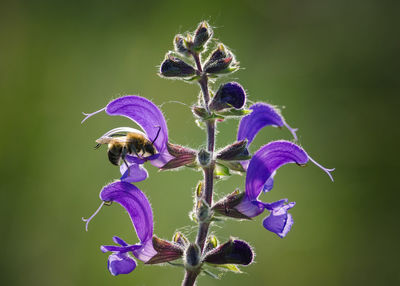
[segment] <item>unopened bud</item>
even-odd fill
[[[210,153],[203,149],[201,149],[198,154],[198,160],[200,164],[200,165],[204,167],[209,165],[211,161],[211,155]]]
[[[162,64],[161,63],[160,74],[166,77],[189,77],[195,75],[195,69],[190,65],[186,63],[182,60],[169,54],[167,54],[166,58]]]
[[[195,244],[191,243],[187,248],[185,251],[184,256],[184,260],[185,268],[189,270],[193,270],[197,269],[200,264],[200,257],[201,253],[200,252],[200,248]]]
[[[228,108],[234,108],[239,109],[243,107],[245,103],[246,98],[246,94],[243,88],[239,83],[235,82],[231,82],[221,85],[216,94],[213,98],[210,104],[209,109],[217,111]]]
[[[219,243],[218,240],[215,235],[211,235],[209,236],[208,236],[205,246],[205,252],[208,252],[217,247]]]
[[[208,73],[224,73],[232,71],[229,68],[231,65],[235,67],[236,65],[233,54],[226,49],[222,44],[220,44],[217,49],[213,52],[208,60],[204,66],[203,70]]]
[[[187,55],[189,51],[186,45],[185,40],[182,35],[176,35],[174,39],[174,46],[176,51],[184,55]]]
[[[203,261],[214,264],[237,264],[246,265],[250,264],[253,260],[253,253],[252,249],[247,242],[240,240],[231,238],[229,241],[221,245],[207,253]]]
[[[204,186],[203,181],[199,181],[199,182],[196,187],[196,196],[197,198],[201,198],[203,194]]]
[[[232,144],[227,146],[223,149],[219,151],[216,157],[217,159],[227,161],[238,161],[247,160],[251,158],[250,154],[247,147],[247,139],[245,139],[241,141],[238,141]]]
[[[213,33],[207,22],[202,22],[200,24],[195,32],[193,48],[196,50],[201,50],[204,48],[203,47],[211,37]]]
[[[245,196],[245,192],[239,192],[239,190],[235,190],[234,192],[228,195],[217,202],[211,208],[214,212],[216,214],[233,218],[242,219],[251,219],[251,218],[237,210],[235,207],[241,203]]]
[[[189,244],[189,240],[180,232],[176,232],[174,235],[172,241],[182,246],[185,246]]]

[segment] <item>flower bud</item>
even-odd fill
[[[246,98],[246,94],[243,88],[239,83],[235,82],[230,82],[223,85],[221,85],[216,94],[212,99],[209,108],[212,110],[218,111],[224,109],[233,107],[239,109],[243,107],[245,103]]]
[[[211,235],[209,236],[208,236],[205,246],[205,252],[208,252],[217,247],[219,243],[218,240],[215,235]]]
[[[170,242],[166,240],[161,239],[155,236],[153,236],[153,240],[152,240],[154,251],[155,249],[158,253],[151,258],[151,259],[146,262],[146,264],[155,264],[162,263],[178,259],[182,257],[184,251],[182,247],[178,244]]]
[[[189,77],[195,75],[195,69],[190,65],[186,63],[182,60],[169,54],[167,54],[166,58],[162,64],[161,63],[160,74],[166,77]]]
[[[236,62],[235,62],[233,54],[224,47],[224,45],[220,44],[217,49],[213,52],[208,60],[205,64],[203,70],[208,73],[225,73],[234,71],[236,67]]]
[[[195,244],[191,243],[187,248],[185,251],[184,256],[184,260],[185,268],[190,270],[194,270],[197,269],[200,264],[200,257],[201,253],[200,252],[200,248]]]
[[[205,256],[204,261],[209,263],[216,264],[234,264],[249,265],[253,260],[253,253],[252,249],[247,242],[231,238],[229,241],[208,252]]]
[[[182,35],[178,34],[179,35],[176,35],[174,39],[174,43],[175,51],[184,55],[187,55],[189,53],[189,49],[187,47],[185,40]]]
[[[199,181],[196,187],[196,198],[198,199],[202,197],[204,189],[204,185],[203,181]]]
[[[203,149],[202,148],[199,152],[197,157],[198,157],[199,164],[204,167],[209,165],[211,160],[211,154],[205,150]]]
[[[195,32],[193,47],[196,50],[201,50],[204,48],[203,47],[212,36],[213,32],[211,28],[209,27],[208,23],[204,21],[205,22],[200,23],[200,24]]]
[[[213,210],[215,214],[217,214],[233,218],[242,219],[251,219],[251,218],[237,210],[235,207],[242,201],[245,196],[245,192],[239,192],[239,190],[235,190],[234,192],[228,195],[217,202],[213,205],[211,209]]]
[[[185,246],[189,244],[189,240],[180,232],[176,232],[174,235],[172,241],[182,246]]]
[[[250,154],[247,148],[247,139],[245,139],[241,141],[238,141],[232,144],[227,146],[223,149],[219,151],[216,157],[217,159],[227,161],[238,161],[247,160],[251,158]]]

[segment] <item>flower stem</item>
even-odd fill
[[[212,159],[210,164],[203,168],[204,178],[204,187],[203,198],[207,204],[211,207],[213,197],[214,175],[215,163],[213,159]],[[203,96],[205,108],[209,114],[209,101],[210,99],[208,87],[208,78],[206,74],[202,74],[202,68],[199,56],[197,53],[192,53],[194,59],[196,63],[198,70],[202,75],[198,82],[201,88]],[[210,151],[212,158],[214,153],[215,145],[215,131],[216,125],[214,120],[209,120],[206,122],[207,126],[207,147],[209,153]],[[202,252],[204,248],[205,242],[207,238],[210,223],[209,221],[199,222],[199,227],[196,239],[196,242]],[[182,286],[190,286],[194,285],[199,272],[197,271],[191,271],[187,270],[183,281]]]

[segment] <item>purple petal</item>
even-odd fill
[[[286,236],[286,235],[290,230],[293,224],[293,220],[292,215],[286,212],[293,207],[294,207],[295,203],[293,202],[287,204],[283,204],[283,202],[288,200],[282,200],[275,203],[270,204],[271,206],[275,204],[274,208],[271,213],[268,217],[263,220],[263,226],[268,230],[275,233],[282,238]]]
[[[255,217],[259,215],[264,211],[265,207],[257,201],[250,201],[248,197],[246,196],[244,196],[241,202],[237,205],[234,208],[241,213],[250,218]]]
[[[280,140],[282,141],[275,141],[261,147],[254,155],[250,161],[247,171],[246,180],[246,195],[251,200],[256,200],[262,190],[264,185],[276,170],[283,165],[290,163],[295,163],[302,166],[308,162],[308,154],[301,148],[292,142]]]
[[[263,187],[263,192],[267,192],[271,191],[274,185],[274,179],[273,179],[276,173],[277,172],[273,172],[269,178],[267,180]]]
[[[129,163],[129,168],[125,165],[127,164],[122,164],[120,167],[120,171],[122,175],[121,180],[122,181],[131,183],[134,182],[139,182],[144,180],[148,177],[148,173],[146,169],[141,164],[131,163],[133,164]]]
[[[241,119],[238,131],[237,138],[238,141],[245,139],[249,140],[248,141],[248,146],[250,145],[259,131],[266,126],[272,126],[283,127],[283,126],[287,127],[292,134],[295,140],[297,140],[296,129],[291,128],[286,122],[278,110],[272,106],[268,104],[264,103],[256,103],[249,108],[253,112],[246,116]]]
[[[134,250],[132,250],[132,252],[135,256],[137,258],[144,262],[146,262],[152,258],[153,256],[157,254],[153,247],[152,238],[141,245],[141,247]]]
[[[154,143],[158,152],[163,153],[166,148],[166,143],[168,140],[168,132],[165,119],[160,109],[148,99],[138,96],[132,95],[121,97],[110,102],[106,107],[105,112],[112,116],[118,115],[130,118],[132,120],[138,124],[146,133],[149,140],[153,140],[156,138],[159,128],[162,128],[157,138]]]
[[[144,243],[152,240],[153,232],[153,216],[150,204],[143,192],[135,186],[129,183],[118,181],[105,186],[100,193],[101,200],[106,201],[112,201],[118,203],[125,208],[129,215],[135,228],[137,234],[141,242]]]
[[[115,276],[121,274],[128,274],[133,271],[136,267],[136,263],[134,259],[127,254],[125,253],[121,254],[117,253],[119,254],[111,254],[108,259],[108,269],[111,274]]]
[[[127,243],[122,239],[117,236],[114,236],[113,239],[114,242],[121,245],[122,246],[128,246],[128,243]]]
[[[168,153],[167,149],[165,149],[162,153],[156,154],[159,155],[156,159],[150,160],[150,163],[154,166],[158,168],[159,168],[163,167],[166,163],[173,159],[174,157]]]

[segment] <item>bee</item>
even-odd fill
[[[149,157],[158,153],[157,149],[153,145],[157,139],[160,133],[161,127],[160,126],[158,130],[156,136],[152,141],[142,132],[136,129],[124,127],[114,129],[108,132],[98,139],[96,141],[97,144],[94,149],[98,149],[102,144],[108,144],[108,150],[107,152],[109,161],[114,165],[119,166],[123,161],[128,168],[129,166],[125,159],[127,155],[132,155],[144,160],[145,160]],[[122,131],[128,132],[125,134],[119,133]]]

